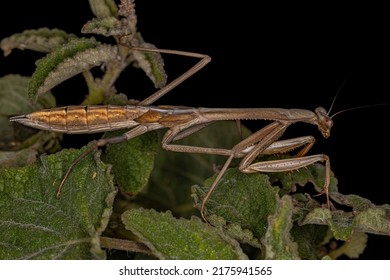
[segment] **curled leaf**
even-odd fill
[[[36,101],[39,96],[67,79],[101,64],[117,59],[117,47],[109,45],[104,45],[92,39],[87,39],[83,38],[81,39],[73,40],[62,46],[56,49],[45,57],[36,62],[37,67],[31,79],[28,93],[30,98]]]
[[[119,20],[115,17],[105,17],[103,18],[95,18],[85,24],[82,28],[81,32],[86,34],[88,33],[92,33],[99,34],[105,36],[120,36],[124,35],[131,34],[132,30],[130,29],[125,21],[121,20]]]
[[[341,256],[344,255],[348,256],[350,258],[358,258],[364,251],[366,247],[368,238],[368,235],[364,233],[359,232],[355,232],[351,237],[350,239],[346,241],[343,245],[338,248],[330,253],[329,252],[329,256],[333,259],[336,259]]]
[[[84,25],[82,29],[82,33],[93,33],[100,34],[106,36],[128,36],[132,37],[136,33],[136,29],[137,19],[135,11],[135,5],[133,1],[129,0],[123,0],[119,6],[119,11],[114,13],[109,13],[108,11],[104,11],[94,14],[98,17],[93,19]],[[104,1],[99,0],[95,1],[94,5],[98,6],[100,10],[107,10]],[[96,8],[91,5],[92,9]]]
[[[77,38],[75,35],[66,33],[65,31],[58,29],[39,28],[41,29],[27,30],[23,32],[15,34],[9,37],[5,38],[1,41],[0,46],[4,53],[4,56],[8,56],[15,48],[22,50],[27,49],[47,53],[52,51],[56,48],[72,40]]]
[[[154,84],[156,88],[161,88],[166,85],[167,80],[167,76],[164,69],[164,63],[160,53],[155,52],[139,51],[133,51],[133,55],[138,65],[146,74],[151,80]],[[154,45],[144,42],[143,38],[141,37],[140,33],[137,33],[137,39],[139,42],[138,46],[145,48],[156,49]]]

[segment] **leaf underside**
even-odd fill
[[[65,31],[58,29],[39,28],[39,29],[30,30],[26,30],[21,33],[16,33],[9,37],[2,39],[0,46],[4,53],[4,56],[8,56],[15,48],[22,50],[26,49],[36,51],[47,53],[52,51],[56,48],[72,40],[77,38],[75,35],[66,33]]]

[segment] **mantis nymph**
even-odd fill
[[[317,162],[325,162],[325,182],[321,194],[326,194],[328,208],[329,204],[328,188],[330,181],[330,161],[326,154],[306,155],[315,142],[315,137],[307,136],[284,140],[278,140],[290,125],[299,122],[303,122],[316,125],[325,138],[329,137],[333,122],[324,108],[318,107],[314,112],[302,109],[264,108],[199,108],[168,106],[153,106],[149,105],[202,68],[210,61],[210,57],[202,54],[169,50],[149,49],[134,47],[134,51],[169,53],[201,58],[195,66],[161,89],[136,105],[130,106],[97,105],[93,106],[71,106],[41,110],[25,115],[11,117],[10,120],[38,129],[70,134],[93,133],[129,128],[129,131],[118,137],[98,140],[94,145],[71,164],[61,183],[57,193],[58,198],[63,186],[73,167],[90,152],[105,145],[119,143],[131,139],[149,131],[164,128],[168,129],[162,140],[162,147],[168,151],[207,154],[227,156],[228,158],[201,203],[201,214],[203,218],[207,200],[234,158],[242,158],[239,165],[239,170],[246,173],[263,172],[284,172],[302,168]],[[272,122],[229,149],[224,149],[178,145],[173,143],[178,140],[186,137],[215,122],[225,120],[268,120]],[[296,148],[301,148],[295,157],[262,162],[254,162],[257,156],[267,154],[278,154],[288,152]]]

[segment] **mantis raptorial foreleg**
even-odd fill
[[[231,163],[234,158],[239,158],[243,157],[239,165],[239,170],[244,173],[267,172],[283,172],[290,171],[302,168],[318,162],[325,161],[326,172],[323,190],[320,194],[326,194],[328,207],[330,207],[328,192],[330,180],[330,165],[329,158],[323,154],[308,156],[304,156],[313,145],[315,141],[314,137],[310,136],[300,137],[286,140],[276,141],[291,123],[287,122],[273,122],[240,142],[231,149],[223,149],[180,145],[170,144],[174,141],[183,138],[177,136],[181,134],[190,135],[186,130],[179,126],[169,130],[165,135],[162,141],[162,147],[167,150],[171,151],[180,152],[208,154],[228,156],[228,158],[217,176],[202,200],[200,210],[202,217],[206,220],[204,215],[206,202]],[[284,153],[299,147],[303,147],[294,158],[274,160],[262,162],[253,162],[259,155]]]

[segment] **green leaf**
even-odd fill
[[[332,212],[328,209],[316,208],[308,214],[305,218],[302,224],[322,224],[329,225],[336,239],[345,240],[349,238],[353,233],[353,228],[351,223],[352,221],[345,212],[341,211],[334,211]]]
[[[307,225],[299,226],[295,224],[291,230],[291,235],[293,239],[298,245],[299,255],[301,259],[310,259],[314,260],[324,258],[324,253],[320,250],[329,230],[328,226],[314,225]]]
[[[212,225],[218,228],[221,228],[227,235],[241,243],[250,245],[255,248],[262,248],[260,241],[257,237],[255,237],[252,231],[248,229],[244,229],[238,224],[229,224],[225,221],[223,217],[217,216],[212,216],[209,221]]]
[[[92,33],[99,34],[107,37],[110,36],[119,36],[128,34],[128,33],[127,29],[124,29],[121,24],[122,22],[115,17],[106,17],[102,18],[95,18],[85,24],[82,28],[81,32],[85,34]]]
[[[368,209],[357,214],[355,220],[356,225],[359,230],[368,233],[372,233],[386,235],[390,236],[390,205],[383,205],[382,207],[380,206]]]
[[[329,256],[333,259],[336,259],[343,255],[345,255],[349,257],[349,258],[353,258],[357,259],[364,251],[366,247],[367,243],[368,235],[364,233],[359,232],[355,232],[343,245],[330,253],[329,252]]]
[[[80,150],[64,150],[59,153],[47,156],[41,156],[41,161],[26,167],[0,170],[0,259],[80,259],[105,258],[105,253],[101,249],[99,244],[101,232],[106,228],[111,211],[113,200],[116,193],[108,167],[98,159],[98,153],[86,157],[77,164],[66,181],[60,199],[56,199],[56,191],[59,183],[70,165],[87,147]]]
[[[268,224],[267,219],[269,215],[274,213],[278,196],[278,188],[271,186],[267,175],[257,173],[253,174],[245,174],[239,171],[237,168],[228,169],[212,193],[206,204],[206,218],[212,222],[212,215],[222,216],[228,223],[235,223],[254,232],[258,238],[262,237],[265,233]],[[214,182],[215,176],[205,181],[205,187],[201,188],[197,186],[193,186],[193,192],[197,209],[200,208],[200,203],[212,182]]]
[[[154,159],[158,145],[159,145],[157,135],[155,132],[150,132],[119,144],[109,145],[106,150],[104,161],[108,163],[112,164],[112,171],[115,177],[115,181],[123,192],[133,195],[138,193],[144,188],[148,181],[154,165]],[[103,137],[106,138],[122,135],[125,131],[117,131],[115,132],[108,133]]]
[[[167,76],[164,69],[164,63],[160,53],[152,52],[148,52],[132,51],[133,55],[138,65],[146,74],[151,80],[154,84],[156,88],[161,88],[166,85],[167,80]],[[157,48],[153,44],[147,43],[144,41],[140,33],[137,33],[136,36],[139,42],[139,46],[144,48],[155,49]]]
[[[22,50],[28,49],[30,50],[48,53],[52,51],[56,48],[68,42],[73,39],[78,38],[73,34],[69,34],[62,30],[58,29],[38,28],[40,29],[26,30],[21,33],[17,33],[9,37],[5,38],[1,41],[0,46],[4,53],[4,56],[8,56],[15,48]]]
[[[129,41],[132,41],[133,37],[136,33],[137,27],[137,18],[135,10],[135,5],[133,1],[121,1],[118,11],[115,5],[115,12],[111,12],[108,10],[113,10],[109,7],[112,3],[102,3],[106,1],[95,1],[91,7],[93,11],[98,10],[100,11],[94,12],[97,17],[86,23],[82,28],[82,33],[92,33],[99,34],[105,36],[116,36],[119,41],[119,37],[126,36]],[[90,5],[92,2],[90,0]],[[113,2],[113,7],[115,4]]]
[[[64,81],[84,71],[91,69],[91,68],[117,59],[117,46],[104,45],[91,38],[90,39],[80,38],[69,42],[56,49],[45,57],[36,62],[37,67],[30,82],[28,92],[30,98],[36,101],[39,96]]]
[[[115,1],[111,0],[89,0],[89,4],[92,11],[96,17],[101,18],[113,16],[113,17],[117,17],[118,11],[117,5],[116,5]]]
[[[236,241],[224,235],[222,231],[216,228],[208,226],[197,218],[189,220],[174,218],[169,212],[163,213],[159,213],[154,210],[136,209],[126,211],[121,217],[127,229],[132,231],[143,242],[149,247],[156,257],[160,259],[201,259],[205,260],[214,259],[218,260],[245,259],[247,258]]]
[[[358,212],[364,211],[377,206],[374,204],[369,200],[356,195],[352,194],[348,195],[344,195],[340,193],[332,193],[331,196],[332,200],[333,200],[341,205],[352,207],[354,211],[360,211]],[[383,206],[386,207],[386,205]]]
[[[336,239],[343,240],[349,240],[355,231],[385,235],[390,235],[390,206],[388,205],[377,206],[365,199],[360,198],[359,200],[357,195],[345,196],[341,194],[337,194],[339,201],[348,201],[357,203],[358,207],[351,212],[337,210],[332,212],[327,209],[316,208],[307,214],[301,224],[316,224],[329,225]],[[366,207],[362,207],[363,203]],[[348,205],[353,207],[355,205]]]
[[[282,260],[295,259],[299,259],[298,248],[297,244],[293,241],[290,234],[293,224],[292,220],[293,206],[292,200],[290,196],[286,195],[279,200],[278,206],[274,215],[272,215],[268,218],[269,224],[266,234],[262,241],[265,247],[265,259]]]

